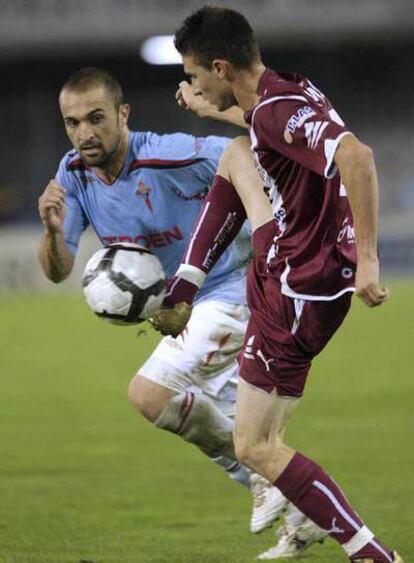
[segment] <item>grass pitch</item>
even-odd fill
[[[271,531],[252,537],[248,531],[250,496],[197,451],[174,436],[153,428],[136,414],[127,403],[126,390],[129,380],[158,339],[151,330],[137,338],[137,328],[120,328],[104,323],[89,313],[81,298],[61,296],[4,296],[0,298],[1,321],[0,334],[0,563],[197,563],[247,563],[276,541]],[[327,349],[314,364],[304,401],[290,425],[288,439],[289,443],[322,464],[344,487],[350,499],[378,536],[401,552],[407,563],[414,559],[414,541],[412,500],[414,496],[413,400],[414,392],[414,284],[392,284],[391,302],[377,310],[368,310],[355,300],[350,317]],[[305,559],[308,563],[345,563],[346,557],[331,539],[309,550]]]

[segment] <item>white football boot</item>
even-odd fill
[[[295,527],[285,524],[277,530],[278,541],[275,546],[264,552],[256,558],[260,560],[273,560],[285,558],[296,558],[312,545],[318,542],[322,543],[324,539],[328,536],[328,533],[320,528],[308,518],[302,525]]]
[[[253,473],[250,476],[250,488],[253,499],[253,506],[250,524],[250,531],[253,533],[258,533],[271,526],[276,519],[284,512],[288,503],[287,499],[283,496],[281,492],[268,481],[257,474]]]

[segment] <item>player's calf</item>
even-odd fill
[[[222,455],[235,459],[233,440],[233,430],[234,424],[232,420],[221,412],[211,399],[202,394],[195,394],[191,392],[183,392],[173,396],[155,421],[155,426],[179,435],[185,440],[196,445],[209,456]]]

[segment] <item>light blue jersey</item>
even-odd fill
[[[64,238],[71,252],[76,253],[81,235],[88,225],[92,226],[103,245],[119,242],[133,242],[149,248],[161,261],[168,277],[173,276],[179,265],[194,223],[213,180],[220,157],[230,139],[213,136],[198,138],[182,133],[160,135],[149,132],[130,132],[129,137],[129,146],[124,166],[116,180],[108,185],[96,175],[93,169],[84,165],[77,152],[73,150],[67,153],[60,164],[56,179],[67,191],[66,199],[67,211],[64,224]],[[197,301],[213,298],[232,303],[245,303],[245,266],[251,257],[250,234],[246,227],[221,258],[206,279],[198,295]]]

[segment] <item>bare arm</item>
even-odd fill
[[[65,189],[52,179],[39,199],[39,214],[45,229],[44,233],[40,242],[38,254],[40,263],[47,278],[56,283],[59,283],[68,277],[73,267],[74,259],[66,244],[63,234],[63,222],[65,214]]]
[[[377,252],[378,197],[378,184],[375,164],[372,150],[351,135],[347,135],[340,142],[335,155],[335,162],[338,167],[342,181],[346,188],[354,220],[358,263],[356,275],[356,292],[365,304],[372,307],[382,304],[388,297],[388,290],[380,287],[379,282],[379,264]]]
[[[179,105],[194,112],[197,115],[202,118],[207,117],[232,124],[244,128],[248,128],[248,126],[244,119],[244,114],[242,109],[238,106],[233,106],[226,110],[221,111],[214,105],[208,101],[200,94],[194,91],[191,85],[183,80],[179,85],[176,95],[176,99]]]

